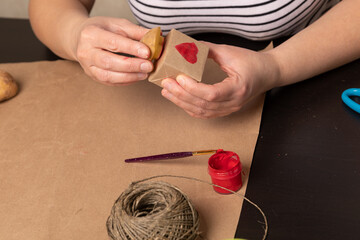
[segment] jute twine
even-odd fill
[[[154,182],[150,183],[133,183],[120,196],[113,206],[110,217],[108,218],[107,225],[108,232],[110,237],[115,240],[132,239],[180,239],[178,240],[187,239],[192,240],[196,239],[199,234],[199,220],[198,213],[184,193],[179,189],[165,182]]]
[[[168,175],[158,175],[134,182],[121,194],[112,207],[111,213],[107,221],[107,227],[108,235],[114,240],[141,240],[149,239],[160,240],[164,239],[171,240],[195,240],[200,235],[199,228],[199,215],[187,196],[178,188],[168,183],[160,181],[148,183],[143,182],[157,178],[167,177],[187,179],[218,187],[229,191],[256,207],[262,215],[264,219],[264,234],[262,240],[266,239],[268,228],[267,218],[261,208],[244,196],[236,192],[215,184],[195,178],[182,176]]]

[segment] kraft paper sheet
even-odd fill
[[[220,148],[238,153],[243,165],[243,180],[244,184],[239,193],[245,193],[249,171],[256,142],[258,135],[264,96],[257,97],[241,111],[223,118],[204,120],[192,118],[181,109],[161,96],[161,88],[147,81],[120,87],[111,87],[100,84],[87,77],[77,63],[66,61],[44,62],[0,64],[0,68],[11,73],[20,85],[20,92],[16,97],[0,104],[0,239],[56,240],[89,239],[103,240],[108,239],[105,223],[115,201],[131,182],[155,175],[168,174],[194,177],[211,182],[210,177],[207,172],[207,161],[210,156],[203,156],[172,160],[143,163],[123,163],[125,158],[172,152],[212,149]],[[189,196],[200,215],[202,235],[207,239],[222,239],[234,237],[243,201],[234,195],[222,195],[217,193],[208,185],[183,179],[162,178],[158,179],[176,185]],[[203,80],[209,83],[222,80],[224,75],[213,62],[207,62]]]

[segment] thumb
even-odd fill
[[[208,42],[202,41],[202,43],[203,43],[209,47],[209,51],[208,58],[213,59],[219,66],[225,65],[226,61],[225,63],[224,53],[224,49],[225,45],[221,45]]]
[[[222,71],[223,71],[230,77],[236,76],[236,72],[231,65],[233,55],[231,53],[231,47],[232,46],[215,44],[207,42],[202,42],[205,44],[209,47],[209,53],[208,57],[213,60],[217,64],[218,64]]]

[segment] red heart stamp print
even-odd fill
[[[195,43],[193,42],[191,43],[182,43],[175,46],[175,47],[180,54],[190,63],[193,64],[197,62],[197,57],[198,49]]]

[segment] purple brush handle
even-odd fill
[[[141,157],[137,158],[125,159],[125,162],[129,163],[134,162],[150,161],[155,160],[160,160],[173,159],[187,157],[191,156],[194,154],[191,152],[176,152],[174,153],[170,153],[157,155]]]

